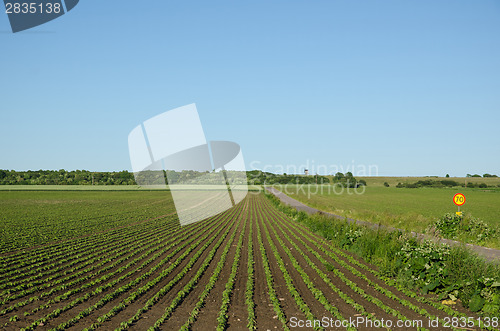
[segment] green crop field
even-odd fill
[[[493,227],[500,227],[500,189],[489,189],[465,188],[460,187],[450,188],[397,188],[392,185],[388,187],[382,186],[386,179],[375,178],[366,180],[368,185],[362,194],[356,194],[354,189],[334,190],[327,185],[319,186],[303,186],[287,185],[285,191],[285,187],[276,187],[292,197],[312,207],[322,210],[353,218],[414,231],[422,232],[431,224],[446,213],[454,213],[458,210],[451,198],[458,192],[464,193],[466,197],[466,203],[460,208],[464,213],[480,219]],[[490,242],[484,244],[489,247],[500,247],[499,242]],[[391,182],[401,182],[399,177]],[[359,188],[356,192],[360,193],[364,190]]]
[[[7,330],[163,330],[290,329],[301,326],[311,329],[320,321],[330,323],[313,329],[366,329],[365,323],[385,323],[386,328],[429,329],[430,325],[445,328],[453,318],[470,318],[469,329],[479,330],[480,316],[458,305],[450,306],[428,296],[424,297],[384,276],[376,268],[310,231],[307,227],[284,213],[261,193],[251,192],[236,206],[208,219],[180,227],[170,194],[164,191],[5,191],[0,194],[0,209],[2,240],[0,251],[0,328]],[[358,325],[349,324],[352,319],[362,322]]]
[[[107,230],[120,226],[129,225],[146,219],[174,213],[170,192],[166,191],[150,192],[114,191],[61,191],[57,190],[45,191],[0,191],[0,232],[1,236],[0,253],[5,251],[62,240]]]

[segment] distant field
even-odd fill
[[[469,213],[491,225],[500,226],[500,190],[496,189],[458,188],[397,188],[390,183],[391,187],[384,187],[383,182],[389,180],[385,178],[366,178],[368,185],[364,194],[353,194],[353,189],[340,194],[328,190],[325,184],[322,191],[320,186],[309,186],[309,193],[306,185],[303,190],[298,190],[296,186],[288,185],[286,193],[290,196],[312,207],[322,210],[354,218],[410,230],[422,231],[432,222],[446,213],[453,213],[457,211],[457,206],[453,204],[452,198],[454,194],[460,192],[466,195],[466,203],[461,208],[465,213]],[[392,177],[392,183],[399,183],[402,179]],[[415,182],[412,178],[409,182]]]
[[[147,190],[151,190],[150,188],[146,189],[142,188],[137,185],[0,185],[0,191],[20,191],[24,190],[31,191],[39,190],[44,191],[52,190],[67,191],[128,191]]]
[[[386,182],[391,186],[395,186],[399,183],[412,183],[416,182],[420,180],[452,180],[462,184],[472,183],[477,184],[484,183],[490,186],[496,186],[500,185],[500,177],[488,177],[486,178],[478,177],[417,177],[355,177],[358,179],[362,179],[366,181],[369,186],[383,186],[384,182]]]
[[[69,191],[135,191],[168,190],[168,186],[166,189],[164,187],[152,188],[148,187],[146,188],[136,185],[0,185],[0,191]],[[248,185],[248,190],[260,190],[259,186]],[[203,188],[203,187],[210,188],[210,185],[195,185],[196,189]]]

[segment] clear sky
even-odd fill
[[[139,123],[164,111],[195,102],[208,140],[231,140],[241,145],[248,169],[266,167],[300,169],[302,165],[350,171],[362,176],[363,167],[376,166],[380,175],[440,175],[463,176],[467,173],[500,173],[500,2],[496,0],[402,1],[266,0],[262,1],[162,1],[82,0],[71,12],[53,21],[28,31],[11,34],[6,13],[0,13],[0,138],[1,144],[0,169],[86,169],[96,171],[131,169],[127,143],[127,135]]]

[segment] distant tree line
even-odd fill
[[[451,187],[464,185],[452,180],[441,180],[437,181],[433,180],[419,180],[419,181],[412,183],[399,183],[395,186],[398,188],[410,188],[429,187]]]
[[[118,172],[93,172],[86,170],[79,170],[69,171],[63,169],[59,170],[44,170],[28,171],[0,170],[0,185],[137,185],[134,175],[134,173],[125,170]],[[211,177],[209,172],[202,172],[187,170],[180,172],[170,170],[162,171],[144,171],[138,174],[138,182],[144,183],[161,185],[167,183],[169,179],[172,184],[176,183],[191,184],[189,183],[206,184],[220,183],[220,176],[215,174]],[[247,180],[248,184],[287,184],[291,183],[296,184],[321,184],[330,182],[329,178],[324,176],[280,175],[258,171],[249,171],[247,174]],[[228,176],[238,182],[241,176],[228,171]]]
[[[497,175],[491,174],[485,173],[487,174],[483,174],[482,178],[494,177],[498,177]],[[477,174],[471,175],[473,174],[467,174],[466,177],[481,177],[481,175]]]
[[[94,172],[86,170],[78,170],[68,171],[63,169],[59,170],[46,170],[26,171],[4,170],[0,170],[0,185],[137,185],[134,173],[125,170],[117,172]],[[212,177],[209,172],[200,172],[189,170],[178,172],[170,170],[162,171],[146,171],[139,173],[137,178],[139,183],[144,182],[151,184],[168,184],[167,177],[172,183],[179,183],[188,184],[192,183],[205,184],[220,183],[220,177],[214,173]],[[331,182],[330,177],[317,175],[277,174],[256,170],[246,172],[247,178],[247,183],[252,185],[275,184],[328,184]],[[350,171],[345,174],[338,172],[332,178],[332,183],[346,187],[358,187],[367,183],[363,180],[357,180]],[[245,178],[239,174],[228,171],[227,176],[234,182],[241,184],[240,180]]]
[[[459,183],[453,180],[420,180],[413,183],[399,183],[395,186],[398,188],[409,188],[432,187],[457,187],[457,186],[473,188],[486,188],[489,186],[485,183],[477,183],[468,182],[467,184]],[[383,184],[387,187],[390,185],[386,183]]]
[[[60,170],[44,170],[30,171],[0,170],[0,185],[135,185],[134,174],[125,170],[117,172],[93,172],[85,170],[81,170],[67,171],[62,169]]]
[[[79,170],[69,171],[63,169],[59,170],[16,171],[14,170],[0,170],[0,185],[137,185],[135,178],[133,173],[125,170],[117,172],[93,172],[86,170]],[[168,183],[167,178],[173,183],[179,183],[188,184],[192,183],[203,184],[207,184],[220,183],[220,175],[215,174],[212,176],[207,172],[200,172],[191,170],[187,170],[180,172],[170,170],[166,171],[162,170],[160,171],[144,171],[138,174],[138,179],[140,183],[147,183],[151,185],[160,185]],[[233,179],[233,183],[240,184],[239,179],[245,177],[234,175],[231,177],[232,172],[228,171],[228,175]]]

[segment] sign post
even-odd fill
[[[461,206],[465,203],[466,199],[464,195],[465,194],[460,193],[456,193],[453,198],[453,202],[458,206],[458,212],[455,213],[459,216],[462,216],[462,212],[460,212],[460,206]]]

